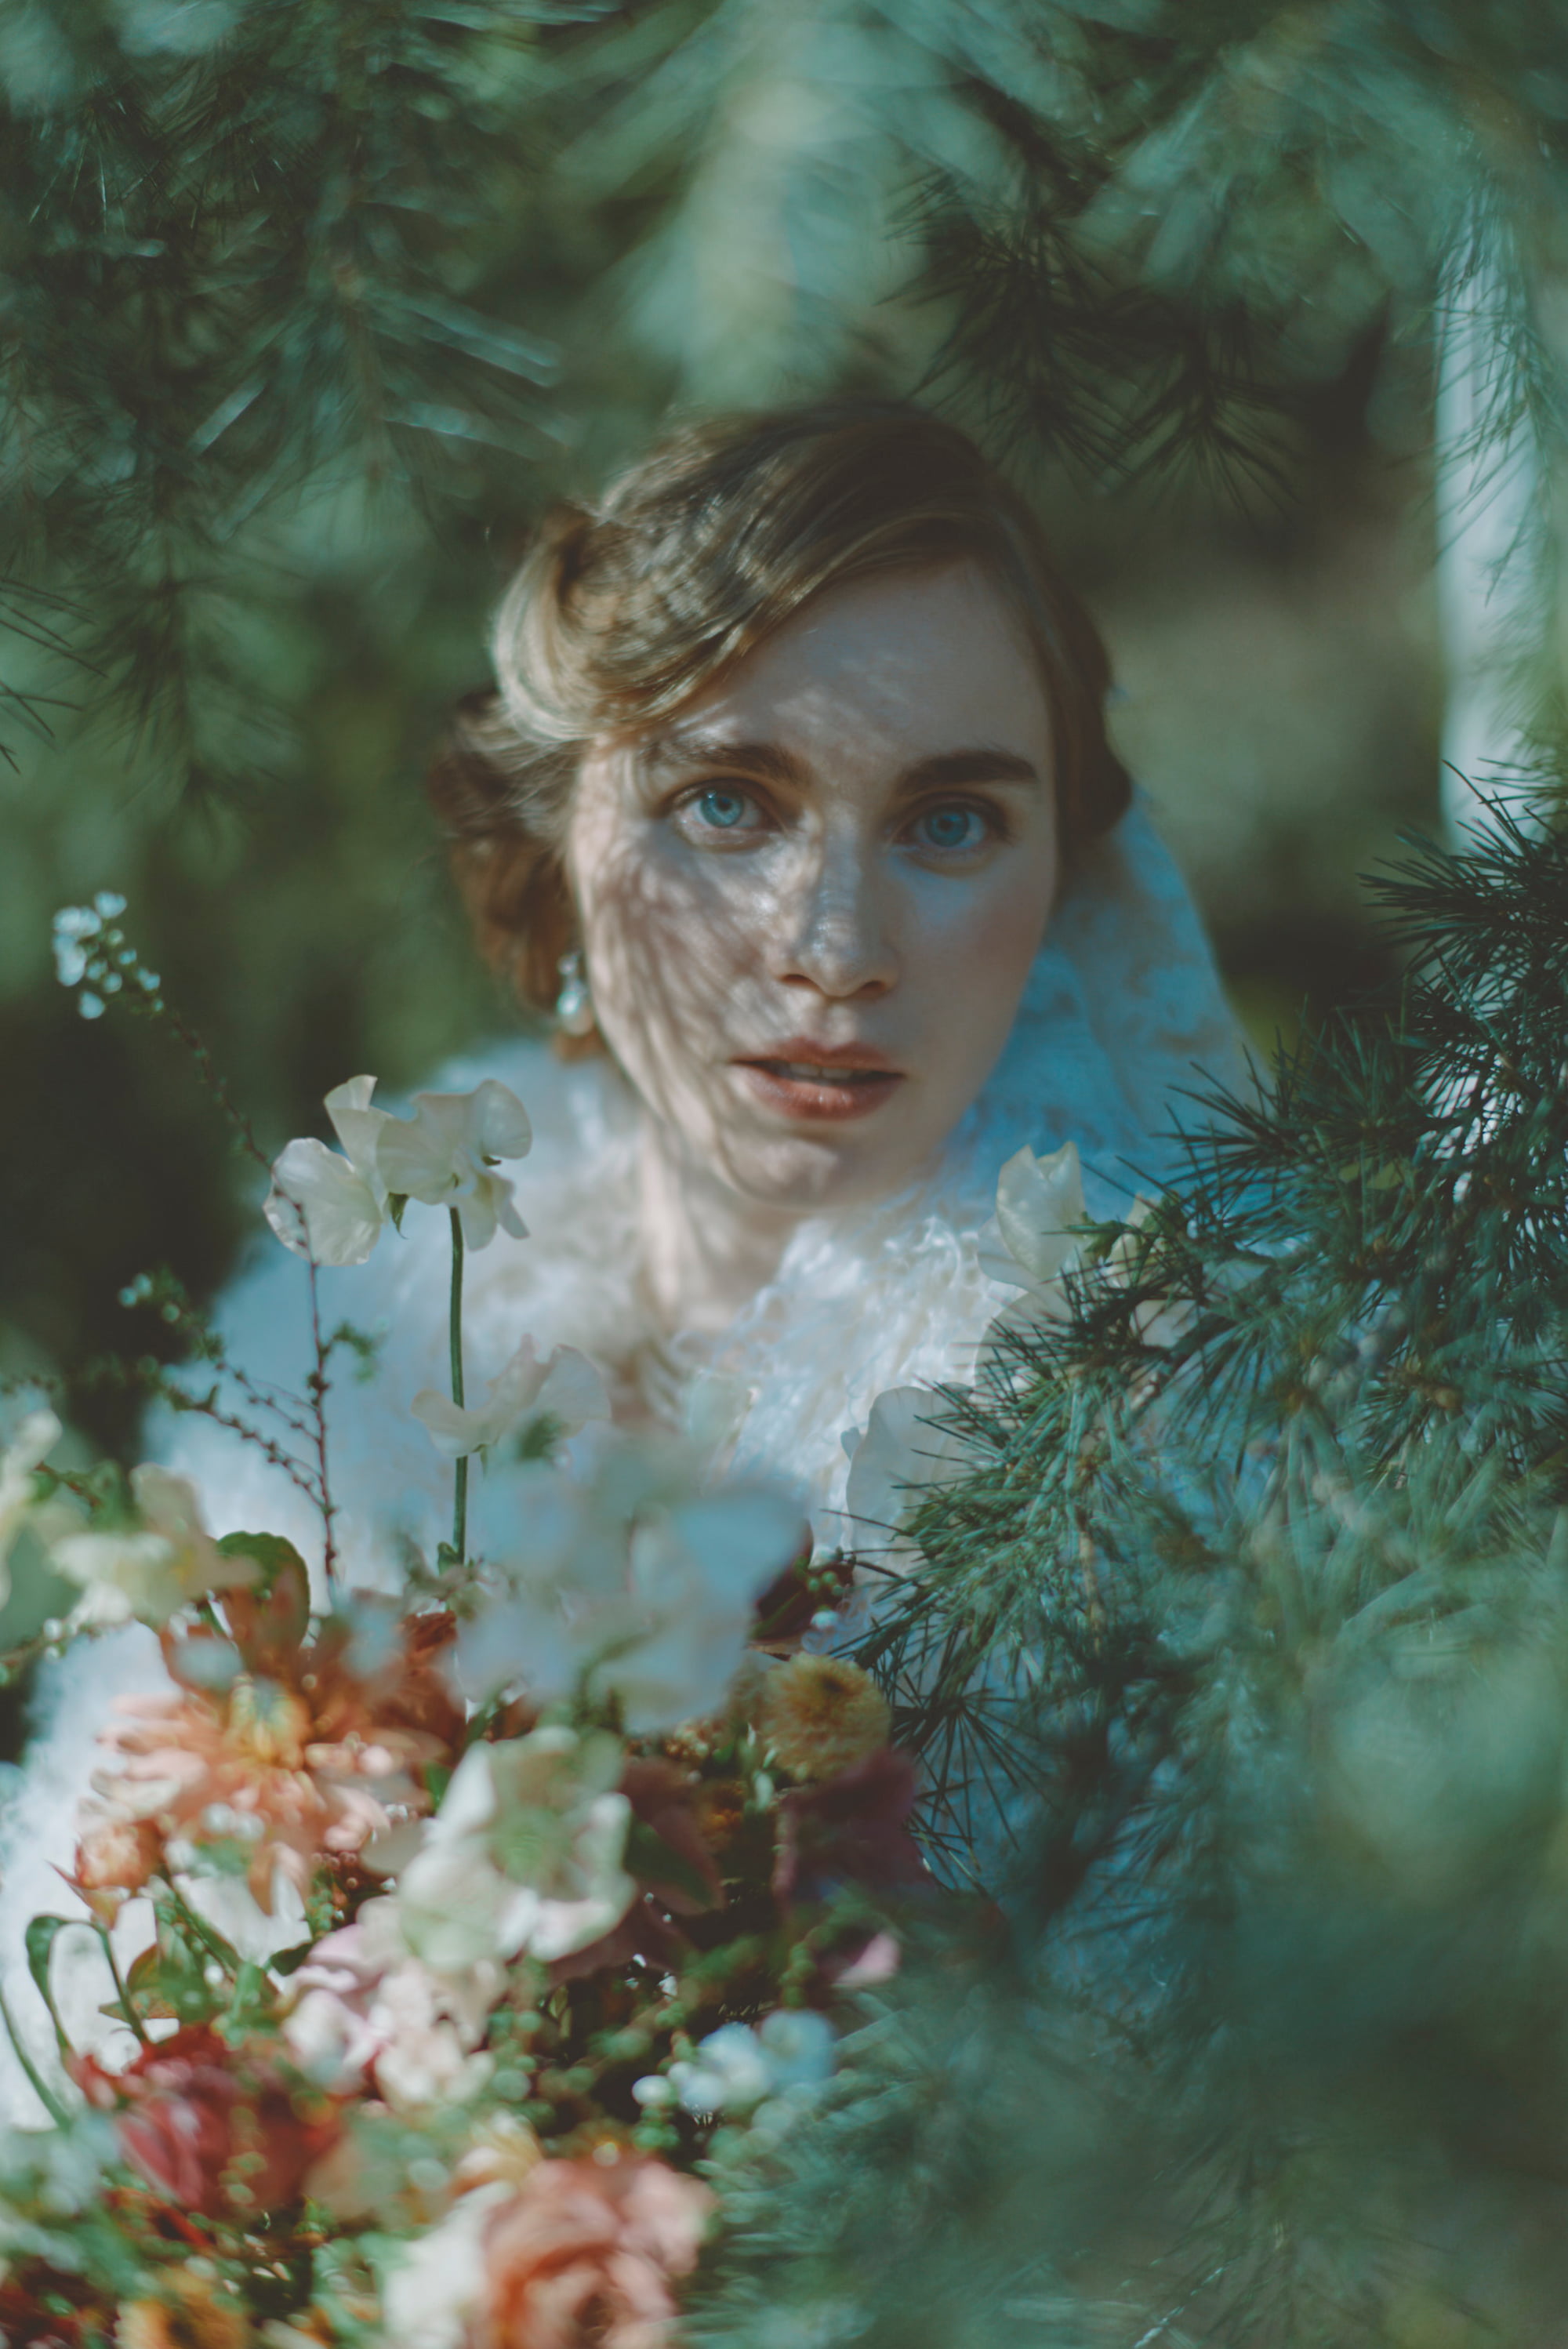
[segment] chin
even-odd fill
[[[758,1146],[749,1139],[747,1145],[720,1152],[727,1184],[755,1206],[810,1215],[872,1206],[903,1190],[929,1161],[929,1152],[861,1146],[858,1148],[801,1137]]]

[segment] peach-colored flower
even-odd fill
[[[77,1874],[85,1887],[136,1891],[159,1867],[199,1865],[202,1847],[224,1846],[242,1857],[251,1892],[268,1914],[277,1869],[304,1895],[318,1859],[359,1855],[372,1839],[432,1806],[419,1775],[424,1764],[449,1760],[461,1721],[439,1682],[423,1628],[409,1624],[393,1645],[395,1669],[380,1668],[373,1680],[357,1678],[346,1668],[346,1639],[330,1625],[317,1641],[272,1654],[276,1675],[241,1671],[226,1689],[198,1686],[119,1701],[119,1718],[102,1734],[108,1759],[93,1779],[96,1800],[84,1808]],[[171,1645],[168,1656],[177,1677],[182,1670],[182,1651]]]
[[[355,2086],[370,2072],[377,2090],[397,2110],[415,2110],[433,2104],[461,2101],[488,2078],[494,2058],[479,2051],[490,2013],[504,1985],[501,1967],[489,1960],[443,1974],[409,1954],[399,1932],[396,1900],[384,1897],[363,1903],[355,1922],[323,1938],[293,1978],[294,2002],[282,2027],[284,2039],[300,2068],[319,2084],[338,2093]]]
[[[153,1822],[105,1814],[83,1834],[77,1847],[73,1887],[102,1924],[113,1926],[127,1898],[139,1891],[157,1870],[161,1857],[162,1840]]]
[[[671,2283],[693,2268],[714,2198],[708,2189],[651,2158],[624,2157],[614,2161],[547,2159],[532,2169],[517,2193],[490,2212],[483,2230],[484,2283],[482,2305],[470,2332],[474,2349],[665,2349],[676,2313]]]

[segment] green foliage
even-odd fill
[[[1546,2338],[1563,2292],[1568,1809],[1568,1506],[1563,1440],[1568,1265],[1568,1095],[1561,1049],[1565,843],[1561,829],[1498,809],[1495,830],[1461,854],[1424,850],[1378,888],[1418,957],[1401,1017],[1330,1030],[1188,1146],[1187,1173],[1151,1216],[1101,1236],[1067,1325],[1021,1340],[1010,1372],[949,1412],[975,1439],[977,1471],[913,1516],[924,1555],[870,1647],[902,1696],[903,1733],[925,1739],[939,1847],[960,1837],[1007,1883],[1006,1949],[924,1948],[851,2053],[835,2106],[809,2140],[737,2150],[735,2236],[717,2259],[696,2337],[705,2344],[1226,2341],[1397,2344]]]

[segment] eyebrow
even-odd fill
[[[637,758],[645,776],[653,781],[719,763],[743,769],[754,776],[789,785],[799,781],[798,764],[779,746],[761,741],[746,741],[725,735],[692,732],[657,735],[641,744]]]
[[[645,776],[654,781],[721,762],[765,780],[795,786],[802,780],[798,763],[776,743],[743,740],[724,735],[692,733],[655,736],[642,747],[639,756]],[[995,745],[978,744],[934,754],[904,768],[893,782],[895,794],[901,796],[983,783],[1010,782],[1039,787],[1040,771],[1026,757]]]

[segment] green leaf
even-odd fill
[[[268,1966],[273,1972],[285,1978],[291,1976],[311,1955],[315,1946],[315,1940],[307,1940],[273,1955],[268,1961]]]
[[[403,1215],[407,1204],[407,1195],[389,1194],[387,1201],[387,1212],[397,1232],[401,1235]]]
[[[49,2013],[62,2054],[68,2056],[74,2053],[58,2014],[51,1991],[49,1978],[53,1946],[59,1930],[76,1921],[53,1915],[41,1915],[32,1919],[25,1930],[25,1947],[29,1971]]]
[[[219,2024],[220,2032],[231,2044],[238,2044],[270,2018],[273,2003],[265,1967],[249,1959],[240,1965],[228,2011]]]
[[[221,1537],[215,1545],[221,1554],[228,1557],[241,1557],[252,1560],[261,1568],[264,1580],[263,1587],[269,1589],[285,1568],[296,1568],[302,1575],[306,1571],[304,1559],[294,1545],[285,1537],[269,1533],[234,1532]]]

